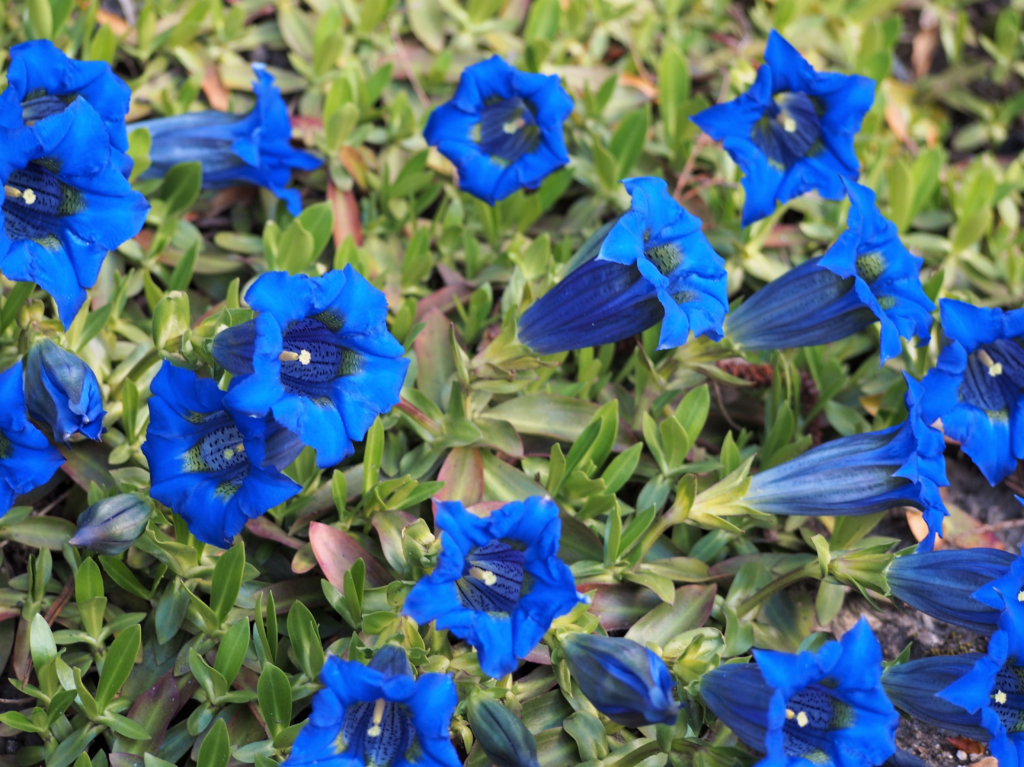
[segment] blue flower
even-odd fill
[[[690,119],[723,145],[744,173],[743,184],[746,194],[741,223],[745,226],[772,214],[778,201],[783,203],[814,189],[824,198],[840,200],[845,194],[841,178],[856,180],[859,174],[859,162],[854,151],[853,140],[874,100],[875,82],[863,76],[816,72],[784,38],[773,30],[769,37],[764,62],[751,89],[733,101],[708,108]]]
[[[988,741],[991,736],[981,723],[981,716],[979,712],[970,713],[963,708],[938,696],[941,691],[968,674],[983,655],[974,653],[951,656],[929,657],[891,666],[885,670],[882,676],[882,684],[887,695],[897,709],[928,724],[980,741]]]
[[[571,674],[585,696],[598,710],[617,723],[632,727],[656,724],[675,724],[679,709],[674,693],[677,683],[662,659],[647,648],[632,640],[621,638],[575,633],[568,636],[562,641],[562,649]]]
[[[49,116],[62,112],[77,98],[83,98],[97,112],[105,127],[111,147],[112,160],[125,176],[129,176],[133,164],[126,154],[128,146],[125,118],[130,108],[131,89],[122,79],[114,74],[109,64],[101,61],[78,61],[69,58],[49,40],[33,40],[13,46],[10,51],[11,59],[6,75],[8,86],[0,97],[0,123],[10,128],[33,124]]]
[[[882,650],[863,617],[839,642],[827,642],[816,653],[804,652],[798,654],[753,650],[757,664],[728,663],[704,675],[701,681],[701,696],[708,708],[747,745],[766,754],[758,767],[846,767],[850,765],[879,765],[895,752],[894,737],[899,718],[881,687]]]
[[[459,501],[437,503],[436,526],[441,532],[441,552],[434,572],[417,582],[406,599],[403,612],[422,625],[435,620],[438,629],[450,629],[478,650],[482,671],[496,679],[516,670],[519,658],[523,658],[535,648],[555,618],[567,613],[584,598],[577,593],[571,571],[558,557],[561,529],[558,508],[549,498],[531,497],[525,501],[509,503],[482,519],[467,511]]]
[[[225,409],[225,394],[212,379],[199,379],[193,372],[175,367],[166,361],[151,384],[150,423],[142,450],[149,463],[152,484],[150,495],[184,518],[194,536],[205,543],[227,548],[248,520],[293,497],[302,488],[279,471],[294,459],[302,447],[298,440],[269,419],[237,416]]]
[[[595,253],[528,309],[518,327],[519,340],[541,355],[620,341],[661,322],[659,350],[683,346],[692,330],[695,336],[705,335],[718,341],[722,336],[722,323],[728,308],[724,263],[701,232],[701,221],[683,209],[671,196],[663,179],[645,178],[628,179],[623,182],[632,199],[631,209],[612,225],[604,227],[583,247],[583,253]]]
[[[762,288],[737,308],[726,320],[726,334],[733,342],[749,351],[781,349],[823,344],[842,339],[880,321],[880,354],[882,362],[902,352],[900,337],[917,336],[920,344],[927,344],[934,306],[923,291],[918,275],[924,260],[909,253],[900,240],[894,225],[879,213],[873,191],[855,183],[844,181],[851,203],[846,230],[822,257],[808,260]]]
[[[1024,458],[1024,308],[1005,312],[1001,309],[977,307],[956,300],[944,299],[940,301],[941,326],[948,343],[940,352],[937,364],[925,377],[923,382],[926,392],[923,403],[925,416],[930,422],[941,418],[944,434],[958,441],[993,487],[1015,470],[1019,459]]]
[[[77,519],[77,531],[69,541],[71,545],[92,550],[110,556],[122,553],[130,548],[146,529],[154,504],[149,498],[137,493],[126,493],[103,499],[88,507]]]
[[[397,404],[410,360],[403,358],[404,348],[386,329],[387,302],[383,294],[349,266],[317,278],[278,272],[263,274],[248,290],[244,299],[259,313],[256,319],[228,329],[215,336],[212,353],[217,362],[235,375],[244,376],[224,400],[228,406],[246,415],[265,416],[272,412],[274,419],[316,450],[319,467],[331,467],[354,452],[353,441],[362,440],[375,418]]]
[[[886,570],[886,579],[892,596],[930,616],[984,634],[991,634],[995,629],[1002,607],[1001,601],[994,605],[984,597],[992,593],[991,583],[1006,575],[1013,564],[1024,565],[1024,561],[1007,552],[989,548],[973,548],[965,550],[947,550],[917,553],[894,558]],[[976,593],[988,586],[983,593]]]
[[[66,329],[86,299],[86,289],[94,285],[105,255],[140,232],[150,207],[143,196],[132,189],[118,165],[102,118],[85,99],[77,98],[63,111],[43,118],[30,127],[0,128],[0,176],[6,193],[0,213],[0,271],[9,279],[36,283],[52,295]]]
[[[557,77],[521,72],[496,56],[464,69],[454,98],[432,111],[423,136],[457,167],[460,188],[493,205],[521,188],[534,189],[551,173],[569,162],[563,135],[563,123],[573,111],[574,104]]]
[[[300,215],[302,208],[299,190],[285,188],[290,181],[292,169],[310,171],[322,166],[322,161],[311,154],[291,147],[291,126],[286,105],[271,75],[259,64],[254,64],[256,105],[248,114],[240,115],[210,110],[148,120],[132,124],[131,130],[147,129],[152,139],[150,154],[151,165],[142,178],[161,178],[175,165],[187,162],[202,162],[204,189],[216,189],[244,183],[265,187],[285,202],[288,210],[294,216]]]
[[[39,430],[28,421],[25,403],[22,364],[18,363],[0,374],[0,516],[4,515],[12,506],[16,497],[46,483],[64,463],[64,459]]]
[[[31,417],[50,426],[55,438],[67,442],[70,436],[78,432],[92,439],[99,439],[103,426],[102,422],[105,414],[100,386],[93,371],[76,355],[57,346],[53,341],[46,339],[31,347],[25,359],[26,392],[27,408]]]
[[[922,510],[930,532],[941,536],[943,519],[947,514],[937,487],[948,485],[943,454],[944,442],[942,435],[923,420],[920,401],[923,393],[922,385],[904,373],[908,388],[905,400],[909,417],[902,423],[885,429],[835,439],[812,449],[794,459],[754,475],[744,498],[745,505],[766,513],[820,516],[872,514],[896,506],[909,505]],[[918,545],[921,551],[930,550],[935,540],[930,535]]]
[[[428,673],[415,680],[403,649],[389,644],[378,651],[368,666],[329,655],[319,676],[324,687],[314,697],[312,713],[297,738],[284,767],[459,767],[461,763],[450,740],[449,725],[458,701],[455,686],[450,675]]]

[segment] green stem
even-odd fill
[[[737,617],[743,617],[761,605],[776,593],[803,579],[820,575],[820,566],[817,559],[773,581],[740,604],[736,611]]]

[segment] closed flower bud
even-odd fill
[[[104,413],[102,395],[95,374],[79,357],[61,348],[51,340],[45,340],[29,349],[25,362],[25,388],[27,409],[31,417],[50,426],[55,438],[66,442],[71,435],[79,432],[92,439],[100,439]]]
[[[583,634],[572,634],[563,641],[562,648],[571,672],[583,693],[598,710],[617,723],[633,727],[652,724],[675,724],[679,707],[674,698],[673,692],[676,682],[662,660],[647,648],[631,640]]]
[[[518,717],[491,696],[484,694],[476,694],[470,698],[467,709],[468,721],[478,742],[490,761],[497,767],[539,767],[537,755],[537,744],[534,736]]]
[[[122,494],[101,500],[88,508],[78,517],[78,530],[70,541],[72,545],[92,550],[105,555],[115,555],[126,551],[144,532],[153,506],[152,501],[142,495],[131,493]]]

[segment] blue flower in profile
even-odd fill
[[[541,355],[620,341],[662,322],[658,349],[669,349],[685,344],[690,333],[721,339],[722,323],[728,308],[724,262],[702,234],[700,220],[686,211],[672,198],[663,179],[643,177],[623,181],[632,199],[631,209],[611,225],[601,228],[581,250],[581,264],[537,301],[522,316],[518,329],[519,340]]]
[[[875,82],[864,76],[817,72],[779,33],[771,31],[763,64],[758,70],[756,81],[747,92],[730,102],[713,106],[691,117],[694,123],[713,138],[720,141],[744,173],[743,186],[746,192],[742,220],[744,227],[769,215],[775,210],[777,200],[783,203],[812,190],[829,199],[840,200],[845,196],[842,178],[856,179],[859,174],[859,163],[854,150],[853,140],[874,100]]]
[[[455,686],[450,675],[427,673],[414,680],[404,649],[388,645],[378,650],[368,666],[329,655],[320,674],[320,682],[325,686],[314,696],[312,713],[297,737],[284,767],[458,767],[462,764],[450,740],[449,728],[458,700]]]
[[[242,115],[210,110],[148,120],[132,124],[130,130],[147,129],[151,135],[150,166],[142,175],[143,179],[163,177],[174,165],[187,162],[202,162],[204,189],[218,189],[237,184],[251,184],[267,188],[278,198],[285,201],[288,211],[294,216],[301,214],[302,206],[299,190],[286,188],[293,169],[308,171],[321,167],[323,161],[309,153],[291,147],[291,126],[286,105],[272,77],[261,64],[254,64],[256,105],[249,113]]]
[[[753,475],[743,502],[758,511],[780,515],[835,516],[867,515],[897,506],[911,506],[922,510],[929,532],[941,536],[943,519],[947,513],[937,487],[947,485],[943,436],[922,418],[922,385],[904,373],[908,389],[905,398],[908,416],[904,422],[881,430],[842,437],[822,444],[789,461]],[[931,550],[935,538],[930,534],[918,546],[919,551]]]
[[[303,447],[296,438],[270,419],[236,416],[224,407],[225,394],[212,379],[199,379],[193,372],[178,368],[165,361],[151,385],[150,422],[142,449],[149,464],[152,485],[150,495],[184,518],[193,536],[206,543],[226,549],[248,520],[259,516],[298,493],[301,487],[279,471],[296,457]]]
[[[851,201],[846,230],[822,257],[806,261],[759,290],[730,314],[725,323],[725,333],[735,344],[748,351],[783,349],[825,344],[845,338],[876,322],[880,322],[880,354],[882,362],[902,353],[901,336],[908,339],[916,335],[920,344],[928,343],[934,305],[924,293],[918,276],[924,260],[913,255],[902,245],[895,226],[878,212],[873,191],[855,183],[843,181]]]
[[[57,346],[53,341],[46,339],[32,346],[25,358],[26,396],[28,412],[33,418],[50,426],[55,438],[67,442],[71,435],[79,432],[91,439],[99,439],[103,428],[102,420],[105,414],[101,390],[95,375],[89,366],[74,354]]]
[[[128,146],[125,118],[130,108],[131,89],[121,78],[114,74],[109,64],[101,61],[79,61],[69,58],[49,40],[32,40],[13,46],[10,51],[11,60],[6,73],[8,86],[0,97],[0,123],[10,128],[28,125],[63,111],[77,98],[85,100],[97,113],[105,126],[111,147],[112,160],[125,176],[129,176],[133,164],[126,154]]]
[[[826,642],[816,653],[802,652],[798,654],[753,650],[757,664],[729,663],[702,676],[700,694],[708,708],[747,745],[766,754],[757,767],[847,767],[851,765],[880,765],[895,752],[895,732],[900,718],[882,689],[882,651],[864,617],[838,641]]]
[[[386,330],[387,305],[385,295],[349,266],[316,278],[279,272],[265,273],[248,289],[244,300],[260,314],[253,320],[227,329],[216,336],[211,350],[216,361],[239,379],[224,401],[234,411],[259,418],[272,413],[274,419],[316,450],[319,467],[331,467],[354,452],[353,442],[362,440],[376,417],[397,405],[409,363],[402,345]]]
[[[65,328],[70,325],[86,298],[86,290],[94,285],[106,254],[140,232],[150,207],[143,196],[133,190],[121,171],[102,118],[84,98],[76,98],[61,112],[42,118],[29,127],[0,128],[0,176],[6,193],[0,213],[0,271],[10,280],[34,282],[52,295]]]
[[[432,111],[423,136],[457,167],[459,184],[462,189],[492,205],[522,188],[535,189],[551,173],[569,162],[563,134],[563,123],[573,111],[574,104],[557,77],[521,72],[496,56],[464,69],[454,98]]]
[[[4,515],[12,506],[16,497],[46,483],[64,463],[63,457],[37,428],[28,421],[25,403],[22,363],[18,362],[0,374],[0,516]]]
[[[941,327],[948,344],[941,350],[936,367],[929,371],[923,381],[926,392],[923,403],[925,416],[931,423],[940,418],[945,434],[958,441],[993,487],[1015,470],[1019,459],[1024,458],[1024,309],[1007,311],[997,308],[977,307],[958,301],[943,298],[940,302]]]
[[[438,629],[450,629],[478,651],[482,671],[496,679],[514,671],[518,665],[517,658],[524,658],[536,647],[554,619],[568,612],[584,599],[576,590],[571,570],[557,556],[560,542],[561,524],[557,505],[548,498],[533,497],[521,502],[507,503],[483,519],[467,511],[460,501],[438,502],[434,524],[441,532],[441,553],[433,573],[417,582],[406,598],[403,613],[422,625],[434,620]]]
[[[980,712],[970,713],[961,706],[939,697],[939,693],[968,674],[984,656],[977,653],[949,656],[929,657],[887,667],[882,676],[882,684],[888,697],[897,709],[923,722],[984,743],[991,739],[990,732],[982,725]]]

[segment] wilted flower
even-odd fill
[[[506,707],[489,695],[480,692],[471,696],[467,704],[467,718],[476,739],[492,764],[496,767],[539,767],[536,739],[521,720]]]
[[[701,696],[708,708],[747,745],[766,754],[759,767],[796,767],[807,762],[824,767],[843,767],[847,765],[879,765],[895,752],[894,736],[900,718],[882,689],[882,650],[863,617],[862,619],[838,641],[825,643],[816,653],[803,652],[798,654],[753,650],[757,664],[728,663],[704,675],[701,681]]]
[[[963,707],[939,697],[938,693],[969,673],[976,663],[985,656],[973,653],[960,655],[922,658],[886,668],[882,676],[882,684],[887,695],[897,709],[921,721],[979,741],[988,741],[991,737],[987,729],[982,726],[980,713],[968,713]]]
[[[617,723],[632,727],[654,724],[675,724],[679,708],[674,696],[675,680],[663,661],[649,649],[629,639],[576,633],[568,636],[562,641],[562,649],[571,673],[585,696],[598,710]]]
[[[1002,604],[991,606],[977,597],[976,592],[1007,574],[1014,563],[1024,561],[1007,552],[989,548],[972,548],[964,550],[948,550],[925,552],[895,557],[887,569],[885,576],[892,596],[930,616],[984,634],[990,634],[995,630]]]
[[[859,174],[859,162],[854,151],[853,140],[874,100],[875,83],[868,77],[817,72],[778,32],[772,31],[755,83],[747,92],[731,102],[712,106],[691,118],[699,127],[722,144],[744,172],[743,185],[746,192],[742,220],[744,226],[770,215],[775,209],[777,201],[784,202],[815,189],[824,198],[840,200],[845,194],[841,178],[856,179]]]
[[[403,347],[386,329],[387,304],[384,295],[349,266],[317,278],[278,272],[263,274],[248,290],[244,299],[259,314],[256,319],[220,332],[214,339],[212,353],[218,363],[240,378],[224,401],[231,408],[246,415],[262,417],[272,413],[274,419],[316,450],[319,467],[331,467],[354,452],[353,441],[362,440],[374,419],[397,404],[408,366]]]
[[[225,393],[210,379],[200,379],[193,373],[165,362],[151,385],[152,396],[149,401],[151,422],[142,449],[148,461],[152,484],[150,495],[179,514],[188,522],[190,531],[199,541],[227,548],[246,522],[294,496],[302,488],[279,471],[295,458],[302,447],[298,440],[270,419],[237,416],[224,408]]]
[[[99,439],[103,427],[102,422],[105,414],[100,387],[95,375],[89,366],[74,354],[57,346],[53,341],[46,339],[34,345],[25,357],[26,394],[27,408],[31,417],[49,425],[55,437],[65,442],[77,431],[92,439]]]
[[[874,192],[855,183],[843,180],[851,201],[846,230],[821,258],[810,259],[760,289],[730,314],[725,323],[727,337],[746,350],[772,350],[824,344],[839,340],[880,322],[880,353],[882,362],[902,352],[900,337],[910,338],[916,335],[922,344],[928,341],[934,306],[924,293],[918,276],[924,260],[912,255],[900,241],[895,225],[883,217],[876,207]]]
[[[75,546],[92,550],[105,555],[116,555],[125,551],[144,533],[153,506],[152,501],[142,495],[134,493],[126,493],[104,499],[88,507],[77,519],[78,530],[69,542]]]
[[[18,363],[0,374],[0,516],[4,515],[12,506],[16,497],[46,483],[63,464],[64,459],[39,430],[28,421],[25,403],[22,364]]]
[[[924,378],[925,396],[923,401],[924,413],[929,422],[941,418],[943,431],[958,442],[993,486],[1011,474],[1024,453],[1024,309],[1007,311],[997,308],[976,307],[959,301],[944,299],[940,302],[941,327],[948,343],[940,352],[937,364]]]
[[[323,161],[309,153],[291,147],[291,125],[285,104],[273,78],[261,64],[254,64],[256,105],[249,113],[242,115],[210,110],[148,120],[132,124],[131,130],[146,129],[151,135],[150,165],[142,178],[160,178],[176,165],[187,162],[202,162],[203,189],[216,189],[244,183],[265,187],[285,202],[290,213],[295,217],[303,210],[298,190],[285,188],[290,181],[292,169],[308,171],[320,167]]]
[[[602,229],[584,248],[597,254],[574,269],[525,312],[518,327],[519,340],[541,355],[620,341],[662,322],[658,349],[667,349],[683,345],[691,332],[718,340],[722,337],[722,321],[728,309],[724,263],[701,232],[701,221],[686,211],[672,198],[663,179],[645,178],[628,179],[623,182],[632,199],[631,209],[609,228]]]
[[[368,666],[329,655],[319,676],[324,687],[314,697],[312,714],[300,732],[284,765],[298,767],[328,764],[338,767],[459,767],[461,763],[450,741],[449,725],[458,701],[455,686],[450,675],[428,673],[415,680],[403,649],[392,644],[379,649]]]
[[[105,254],[140,232],[150,206],[142,195],[132,190],[111,147],[106,125],[88,101],[77,97],[62,111],[40,119],[31,127],[5,127],[0,121],[0,178],[4,185],[5,196],[0,214],[0,270],[7,279],[37,283],[53,297],[65,328],[69,326],[86,298],[86,290],[95,284]]]
[[[743,503],[765,513],[819,516],[865,515],[899,506],[909,505],[922,510],[930,533],[918,546],[921,551],[930,550],[934,543],[933,533],[941,537],[943,520],[947,513],[937,487],[948,485],[943,454],[944,442],[942,435],[921,417],[922,385],[904,373],[908,389],[905,400],[909,416],[903,423],[877,431],[842,437],[822,444],[793,459],[752,476]]]
[[[406,598],[403,613],[422,625],[434,620],[439,629],[448,629],[477,649],[483,672],[497,679],[517,669],[517,658],[525,657],[535,648],[556,617],[566,614],[584,598],[576,592],[573,576],[567,565],[558,558],[561,530],[558,508],[550,499],[535,496],[521,502],[508,503],[482,518],[468,512],[459,501],[436,503],[435,525],[441,532],[441,553],[433,573],[417,582]]]
[[[569,162],[563,135],[563,123],[573,111],[574,104],[557,77],[521,72],[496,56],[464,69],[453,99],[431,112],[423,136],[458,168],[460,188],[493,205],[521,188],[534,189],[551,173]]]

